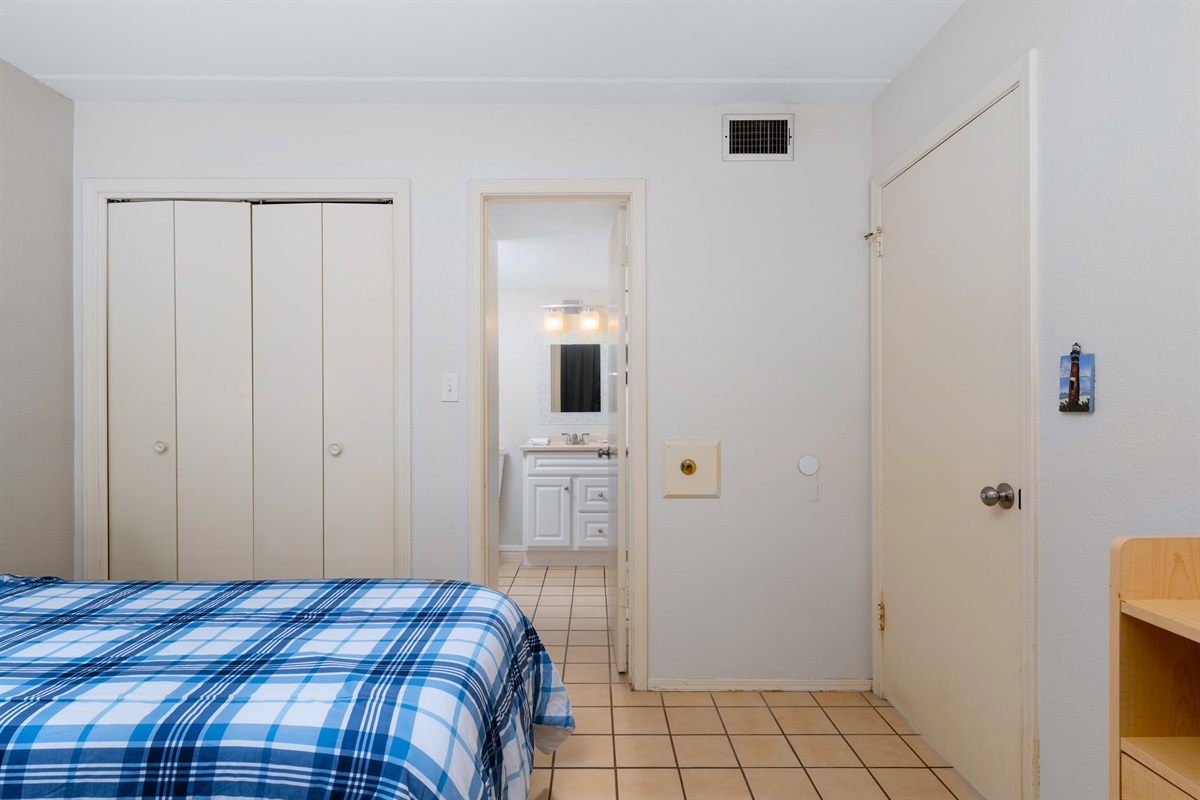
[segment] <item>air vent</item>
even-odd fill
[[[771,115],[723,115],[724,141],[723,160],[793,160],[792,140],[793,114],[775,114]]]

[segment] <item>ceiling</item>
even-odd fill
[[[608,284],[608,243],[617,205],[609,202],[530,202],[488,203],[488,222],[498,241],[498,287],[500,291],[541,289],[592,290],[606,293]]]
[[[957,0],[431,0],[0,0],[0,57],[76,101],[403,102],[418,103],[864,103],[873,101],[962,3]]]

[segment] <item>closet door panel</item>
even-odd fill
[[[245,579],[253,577],[253,476],[250,204],[235,202],[181,202],[176,202],[176,344],[179,579],[184,580],[215,579]]]
[[[386,205],[348,204],[323,204],[324,304],[325,520],[325,577],[393,577],[395,569],[395,408],[394,385],[395,353],[392,207]]]
[[[253,208],[254,477],[254,577],[259,578],[320,578],[323,574],[323,492],[322,297],[321,204],[273,204]]]
[[[107,314],[109,577],[116,580],[141,579],[172,580],[176,579],[176,500],[175,339],[173,202],[110,203],[108,210]]]

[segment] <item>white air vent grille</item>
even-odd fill
[[[793,114],[776,114],[772,115],[724,115],[723,120],[723,160],[793,160],[792,140]]]

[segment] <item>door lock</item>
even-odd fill
[[[1012,487],[1006,483],[1000,483],[997,487],[985,486],[980,493],[980,499],[983,504],[990,507],[998,505],[1004,509],[1010,508],[1014,505],[1015,499],[1015,493]]]

